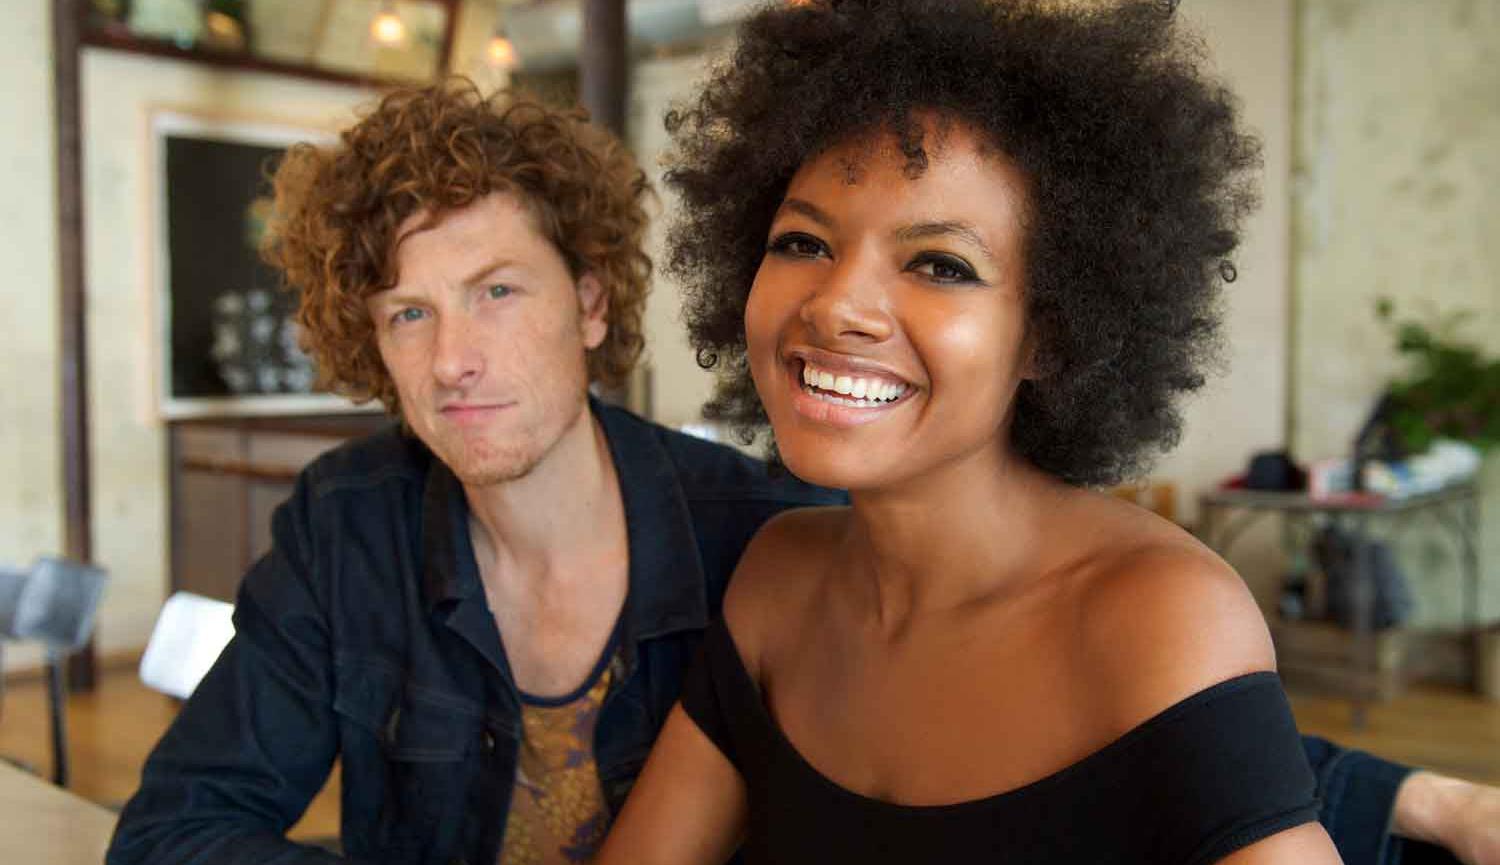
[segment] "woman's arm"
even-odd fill
[[[747,805],[745,785],[735,767],[679,705],[674,706],[638,779],[595,861],[595,865],[717,865],[726,861],[738,847],[743,837]]]
[[[712,712],[702,728],[679,702],[670,712],[648,760],[598,856],[595,865],[717,865],[728,860],[745,836],[748,810],[746,785],[736,766],[705,729],[713,732]],[[741,557],[726,592],[722,609],[725,625],[731,630],[736,652],[752,679],[760,679],[762,649],[770,628],[787,618],[807,592],[806,570],[786,566],[790,552],[812,548],[805,534],[827,523],[826,509],[799,509],[780,513],[762,526]],[[702,701],[693,698],[693,682],[684,683],[683,698],[698,716]],[[708,675],[710,657],[706,653],[686,676]]]
[[[1237,851],[1220,860],[1220,865],[1285,865],[1292,862],[1301,865],[1335,865],[1342,862],[1331,840],[1321,825],[1317,823],[1308,823],[1278,833]]]

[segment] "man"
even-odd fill
[[[340,757],[343,765],[342,846],[351,860],[387,863],[547,863],[586,861],[622,802],[679,690],[681,678],[744,545],[766,519],[783,508],[841,502],[842,495],[769,475],[762,465],[727,448],[690,439],[588,399],[588,385],[619,383],[636,361],[649,264],[643,253],[645,178],[617,142],[585,124],[529,102],[486,102],[470,85],[450,84],[390,95],[332,149],[294,148],[279,170],[270,258],[302,293],[301,324],[326,381],[356,399],[380,399],[402,426],[341,448],[310,465],[274,519],[274,549],[245,576],[236,610],[237,635],[155,750],[115,835],[109,863],[318,863],[344,860],[283,838]],[[1393,796],[1427,789],[1396,766],[1309,742],[1324,788],[1352,791],[1325,811],[1333,833],[1382,856]]]

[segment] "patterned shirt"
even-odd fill
[[[589,861],[604,839],[609,820],[592,748],[599,710],[610,683],[613,664],[602,665],[593,683],[581,694],[554,701],[525,697],[522,708],[522,735],[510,811],[498,865],[567,865]]]

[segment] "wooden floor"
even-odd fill
[[[1351,709],[1346,701],[1293,693],[1290,698],[1299,727],[1305,733],[1323,736],[1345,746],[1369,751],[1386,758],[1493,785],[1500,785],[1500,704],[1454,687],[1417,686],[1390,702],[1373,704],[1369,708],[1364,729],[1356,732],[1351,725]]]
[[[1292,702],[1302,732],[1324,736],[1347,746],[1370,750],[1385,757],[1500,786],[1500,705],[1454,689],[1420,687],[1391,702],[1370,707],[1365,730],[1353,732],[1348,702],[1293,693]],[[68,715],[73,772],[72,789],[81,795],[117,810],[138,784],[141,763],[176,711],[175,702],[140,685],[133,668],[104,672],[97,692],[71,696]],[[0,755],[46,774],[51,770],[45,689],[39,681],[10,685],[0,712]],[[331,838],[338,834],[337,776],[291,833],[296,838]]]
[[[177,702],[141,685],[133,665],[125,669],[105,670],[95,692],[70,696],[67,714],[73,792],[117,811],[136,789],[144,760],[177,711]],[[40,680],[8,685],[0,711],[0,756],[51,777],[51,744],[46,689]],[[290,834],[297,839],[334,838],[338,835],[338,779],[336,774]]]

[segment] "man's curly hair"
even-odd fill
[[[677,146],[667,181],[680,194],[682,211],[669,237],[668,269],[684,284],[690,338],[704,367],[720,365],[719,387],[705,411],[751,435],[767,423],[748,371],[743,313],[774,215],[797,168],[837,143],[886,131],[896,136],[913,177],[928,165],[920,119],[925,113],[966,125],[1016,164],[1028,178],[1025,303],[1039,373],[1019,390],[1009,439],[1018,453],[1068,484],[1102,486],[1136,474],[1181,435],[1177,397],[1200,387],[1219,354],[1219,285],[1235,275],[1226,257],[1237,247],[1241,220],[1254,206],[1259,143],[1236,128],[1236,99],[1205,73],[1202,45],[1179,30],[1168,2],[1125,2],[1106,7],[1032,0],[815,0],[764,10],[743,23],[734,55],[713,73],[701,94],[666,120]]]
[[[302,144],[289,149],[274,177],[275,208],[262,254],[301,295],[298,317],[304,345],[316,362],[322,385],[359,401],[378,399],[392,412],[400,412],[394,385],[379,353],[365,298],[394,285],[397,230],[409,216],[421,212],[438,218],[497,191],[512,194],[527,204],[539,230],[559,251],[575,279],[591,272],[608,293],[608,332],[604,342],[587,357],[590,380],[619,386],[637,361],[643,344],[642,319],[652,264],[642,248],[648,217],[643,202],[650,193],[646,177],[620,142],[575,112],[566,112],[503,91],[484,98],[471,81],[457,77],[434,86],[393,91],[328,149]]]

